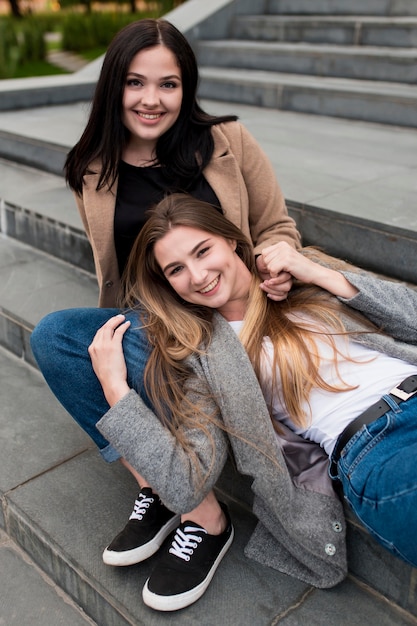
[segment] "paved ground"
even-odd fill
[[[6,504],[0,518],[5,515],[27,551],[69,589],[73,589],[94,609],[99,626],[185,624],[240,626],[364,626],[400,626],[417,623],[417,619],[401,613],[392,604],[349,579],[332,591],[319,591],[263,567],[254,565],[242,556],[242,547],[253,523],[249,516],[240,519],[239,507],[233,510],[237,526],[237,540],[208,593],[197,605],[172,616],[140,610],[140,588],[149,566],[116,571],[101,564],[100,551],[126,518],[135,491],[122,469],[103,466],[85,437],[48,394],[39,373],[0,349],[0,385],[1,391],[0,432],[0,491]],[[204,101],[204,108],[215,113],[235,112],[260,141],[271,158],[285,194],[295,207],[312,206],[353,221],[367,220],[392,232],[403,231],[411,238],[417,233],[417,131],[407,129]],[[0,626],[69,626],[93,623],[16,544],[0,531]],[[0,166],[0,197],[76,228],[82,228],[71,195],[60,176],[44,175],[24,167],[14,168],[3,162]],[[0,131],[21,133],[68,147],[76,141],[86,120],[86,104],[0,113]],[[405,606],[416,607],[415,573],[384,565],[384,558],[370,545],[363,557],[378,580],[386,579]],[[5,258],[2,291],[7,298],[22,302],[22,292],[15,288],[12,276]],[[25,266],[27,293],[41,287],[42,276],[31,274],[30,262]],[[67,298],[76,306],[79,292],[71,292],[70,281],[64,283]],[[51,301],[44,298],[44,309],[51,309]],[[29,253],[22,249],[20,259]]]

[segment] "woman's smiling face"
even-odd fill
[[[175,56],[169,49],[162,45],[158,45],[141,51],[134,57],[129,67],[124,88],[122,121],[131,134],[131,142],[148,143],[153,149],[159,137],[172,127],[177,120],[181,109],[183,93],[181,71]]]
[[[155,257],[157,262],[171,286],[182,299],[188,302],[217,309],[229,321],[244,319],[251,278],[251,273],[235,251],[237,242],[207,232],[196,228],[185,226],[175,226],[164,236],[155,243],[154,248]]]

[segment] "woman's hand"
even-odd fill
[[[110,406],[115,404],[130,391],[127,381],[127,369],[122,347],[122,342],[124,334],[130,325],[130,321],[124,321],[126,316],[119,314],[109,319],[97,332],[93,340],[88,349],[94,371],[101,384],[105,396]]]
[[[314,284],[325,289],[334,295],[349,299],[358,293],[358,290],[349,283],[340,272],[326,267],[319,264],[305,256],[286,242],[280,242],[264,249],[257,262],[261,259],[260,264],[268,270],[271,278],[265,281],[261,284],[261,288],[268,293],[270,298],[269,285],[270,282],[284,276],[289,276],[307,284]]]
[[[263,253],[256,258],[256,264],[258,272],[263,281],[260,286],[267,293],[268,297],[276,301],[281,301],[286,299],[292,286],[292,276],[287,272],[279,272],[273,275],[265,261]],[[276,247],[274,246],[270,246],[267,250]]]

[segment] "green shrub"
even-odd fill
[[[17,36],[17,33],[12,20],[0,20],[0,77],[1,79],[13,77],[20,58],[20,48]]]
[[[43,25],[36,20],[32,19],[27,19],[22,22],[20,32],[21,48],[20,63],[45,60],[46,56],[46,45],[44,37],[45,32],[43,29]]]
[[[131,22],[146,17],[156,17],[155,12],[142,13],[138,14],[116,12],[101,12],[99,13],[83,14],[73,13],[67,14],[64,19],[62,25],[62,45],[63,49],[78,52],[95,48],[103,47],[107,47],[117,32],[122,28]]]

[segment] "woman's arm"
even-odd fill
[[[369,273],[331,269],[312,260],[282,242],[273,248],[266,249],[263,254],[276,272],[287,271],[295,278],[308,284],[314,284],[326,290],[337,297],[345,304],[364,314],[367,318],[393,337],[410,344],[417,343],[417,291],[406,286],[402,283],[380,279]],[[265,290],[265,282],[260,287]]]
[[[99,430],[121,454],[149,483],[169,508],[179,513],[185,513],[195,508],[213,487],[219,476],[226,460],[228,446],[225,432],[209,420],[202,417],[203,428],[183,427],[182,434],[192,455],[183,447],[175,436],[163,425],[135,391],[130,389],[127,383],[127,370],[122,348],[123,336],[129,326],[122,314],[109,319],[97,333],[89,349],[93,367],[111,408],[96,425]],[[205,398],[202,410],[209,415],[215,412],[216,406],[202,378],[190,381],[189,398],[196,403]]]
[[[347,280],[340,272],[320,264],[310,259],[297,251],[285,242],[281,242],[273,246],[266,248],[261,255],[264,261],[268,266],[272,276],[285,272],[289,273],[292,277],[307,284],[313,284],[326,290],[330,293],[338,297],[348,299],[352,298],[358,293],[358,289]],[[264,291],[268,291],[268,279],[260,286]]]
[[[355,272],[343,271],[342,274],[357,291],[357,295],[350,298],[341,297],[342,302],[364,314],[370,320],[383,330],[394,338],[410,344],[417,344],[417,290],[408,287],[402,283],[380,279],[366,272]]]

